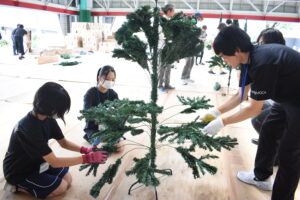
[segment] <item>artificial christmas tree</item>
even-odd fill
[[[93,135],[93,139],[98,139],[105,143],[105,145],[93,151],[104,150],[111,152],[115,151],[115,145],[125,133],[134,136],[147,133],[146,129],[149,128],[150,144],[145,144],[139,143],[132,140],[125,140],[130,144],[136,146],[123,154],[115,163],[110,165],[99,180],[93,187],[89,193],[96,198],[99,194],[101,189],[105,183],[111,184],[124,157],[128,153],[138,149],[146,149],[147,153],[141,158],[134,158],[135,165],[130,170],[126,172],[126,175],[135,175],[137,179],[137,183],[157,187],[160,183],[157,174],[172,175],[171,169],[161,169],[156,165],[157,147],[160,142],[163,145],[173,144],[175,149],[183,158],[187,164],[192,170],[194,178],[199,178],[201,174],[208,172],[212,174],[216,173],[217,168],[207,163],[206,160],[212,158],[217,158],[217,156],[209,154],[197,157],[191,154],[199,148],[220,151],[222,147],[229,150],[237,144],[236,140],[229,137],[212,137],[202,132],[202,128],[208,123],[200,122],[199,117],[188,123],[184,123],[179,126],[170,126],[164,125],[163,121],[159,122],[157,118],[163,111],[163,107],[157,106],[158,65],[165,66],[186,57],[194,56],[198,54],[201,47],[199,37],[201,30],[192,24],[190,20],[181,13],[177,14],[169,20],[161,16],[158,8],[151,9],[149,6],[145,6],[127,15],[127,20],[116,33],[115,37],[118,43],[122,48],[113,50],[113,56],[119,58],[124,58],[138,63],[151,77],[151,99],[149,103],[142,101],[131,101],[127,99],[122,100],[108,101],[96,107],[86,110],[81,111],[82,115],[80,119],[92,120],[104,127]],[[211,107],[208,103],[209,99],[204,97],[190,98],[178,97],[178,99],[185,108],[179,114],[187,114],[196,112],[199,109],[207,109]],[[159,31],[161,25],[164,36],[165,44],[162,49],[158,49]],[[89,168],[88,175],[91,171],[96,176],[98,164],[86,164],[81,167],[81,169]],[[148,42],[142,41],[135,33],[144,32]]]

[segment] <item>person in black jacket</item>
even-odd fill
[[[17,29],[14,34],[14,41],[16,45],[17,51],[19,55],[19,58],[20,60],[24,58],[25,53],[24,51],[23,40],[23,36],[27,34],[27,31],[24,30],[24,27],[21,23]]]
[[[118,99],[118,94],[112,89],[115,83],[116,76],[116,72],[112,66],[106,65],[98,70],[97,75],[97,84],[96,86],[89,89],[86,93],[84,97],[84,110],[91,108],[103,103],[107,100],[112,101],[116,99]],[[91,121],[87,121],[84,130],[85,134],[83,138],[89,142],[89,143],[93,143],[95,141],[91,141],[91,139],[92,135],[96,132],[98,132],[99,128],[97,124],[94,123],[96,122]]]
[[[20,24],[17,24],[17,26],[12,32],[11,36],[13,47],[13,55],[18,55],[18,53],[16,43],[14,37],[16,30],[19,28]]]
[[[8,149],[3,162],[3,169],[5,178],[7,182],[5,189],[16,187],[17,191],[24,192],[38,199],[42,199],[63,194],[70,186],[72,181],[71,175],[68,171],[70,166],[88,163],[105,163],[107,156],[107,152],[103,151],[93,151],[94,147],[86,147],[80,146],[65,138],[56,120],[59,118],[64,121],[64,115],[69,111],[71,104],[71,100],[69,95],[65,89],[59,84],[52,82],[48,82],[39,88],[35,95],[33,105],[33,110],[28,113],[25,117],[20,120],[13,130],[11,136]],[[68,157],[62,157],[54,153],[49,145],[49,139],[55,139],[62,148],[79,153],[78,156]],[[8,187],[9,183],[11,187]]]

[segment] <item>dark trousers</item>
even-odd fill
[[[23,37],[15,36],[14,38],[17,50],[17,51],[19,54],[24,55],[25,54],[24,51],[23,41]]]
[[[12,39],[13,49],[13,55],[17,55],[18,54],[15,40],[14,41],[14,36],[12,36],[11,39]]]
[[[268,101],[265,101],[262,108],[262,112],[258,115],[255,117],[251,119],[252,124],[254,128],[257,132],[259,134],[260,134],[261,128],[263,124],[263,123],[268,116],[271,110],[272,106],[274,103],[274,101],[270,100],[266,100]],[[274,127],[274,131],[273,129],[272,132],[283,132],[284,130],[284,126],[281,127],[283,128]],[[274,166],[277,166],[279,164],[278,155],[276,155],[275,159]]]
[[[274,103],[274,101],[270,99],[265,101],[262,108],[262,112],[258,115],[255,117],[251,119],[251,122],[254,128],[257,132],[259,134],[263,123],[265,119],[266,119],[270,112],[271,108]]]
[[[202,49],[199,54],[199,55],[196,56],[195,63],[197,65],[202,63],[202,61],[204,53],[204,49]],[[197,62],[198,58],[200,58],[200,62],[199,63]]]
[[[298,184],[300,172],[300,105],[294,103],[288,102],[286,103],[275,103],[272,107],[268,116],[263,124],[260,132],[259,143],[255,161],[255,166],[254,173],[257,178],[263,180],[272,175],[273,171],[273,166],[276,155],[278,151],[279,161],[280,161],[273,188],[272,196],[272,200],[294,200],[294,194]],[[281,131],[273,131],[275,130],[283,130]]]

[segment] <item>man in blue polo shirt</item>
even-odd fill
[[[257,46],[253,46],[247,33],[235,26],[229,26],[220,31],[214,41],[213,45],[215,53],[223,58],[226,63],[233,68],[242,65],[239,94],[233,96],[230,100],[217,108],[214,109],[209,113],[218,117],[209,123],[203,130],[209,134],[215,135],[226,125],[239,122],[255,116],[260,113],[264,100],[271,99],[275,102],[270,112],[261,129],[260,138],[255,163],[254,171],[248,172],[238,172],[237,176],[239,180],[257,187],[264,190],[273,190],[272,195],[272,200],[290,200],[294,199],[294,194],[298,184],[300,172],[300,76],[300,54],[292,49],[283,45],[277,44],[268,44]],[[222,114],[238,106],[246,97],[250,88],[251,88],[249,104],[233,114],[226,117],[221,117]],[[273,186],[270,177],[273,172],[273,164],[278,149],[280,163]],[[285,132],[273,133],[274,128],[284,126]],[[278,143],[280,137],[280,145]]]

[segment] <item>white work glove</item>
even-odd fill
[[[223,122],[221,117],[218,117],[218,118],[212,121],[204,127],[203,132],[212,136],[216,135],[224,126]]]
[[[221,115],[221,113],[217,108],[213,108],[209,110],[208,113],[207,113],[202,117],[199,119],[203,122],[207,123],[215,119]]]

